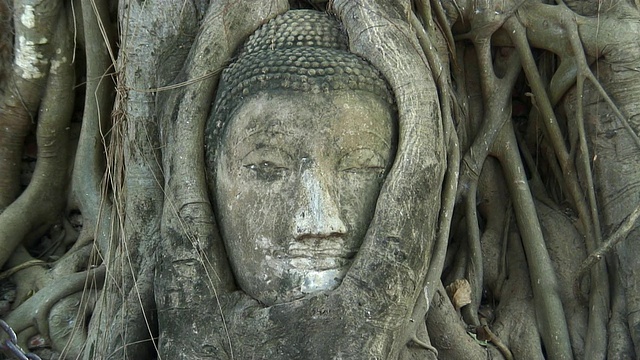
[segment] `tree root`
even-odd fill
[[[514,10],[510,10],[503,14],[494,16],[492,12],[488,19],[480,15],[470,19],[472,30],[457,39],[470,39],[473,43],[476,50],[478,66],[483,69],[479,75],[484,107],[483,120],[471,144],[463,157],[458,194],[458,201],[464,203],[468,234],[468,261],[466,277],[470,282],[472,289],[472,304],[463,309],[467,322],[476,326],[480,326],[477,314],[482,294],[483,272],[478,217],[476,212],[477,202],[476,198],[478,178],[485,160],[488,155],[493,144],[505,122],[510,121],[511,115],[510,107],[511,99],[511,92],[520,71],[520,61],[518,56],[506,49],[499,56],[494,65],[490,38]]]
[[[15,301],[13,305],[14,308],[45,286],[52,278],[49,273],[47,264],[43,262],[44,267],[26,267],[20,271],[16,272],[13,276],[13,280],[16,285],[16,292]],[[24,246],[18,246],[7,263],[7,265],[13,268],[20,267],[21,264],[28,263],[32,263],[39,260],[35,259],[29,254]]]
[[[482,360],[499,356],[498,352],[494,349],[490,349],[486,350],[467,333],[464,326],[449,299],[441,282],[435,292],[432,298],[433,300],[427,316],[427,329],[430,335],[432,344],[438,351],[438,359],[459,359]]]
[[[607,354],[607,359],[615,359],[628,360],[637,359],[633,343],[629,329],[627,317],[627,306],[624,286],[619,276],[613,278],[612,303],[612,311],[610,320],[608,326],[609,333],[617,335],[610,338]]]
[[[486,335],[486,340],[494,344],[506,360],[512,360],[514,359],[513,355],[511,351],[489,327],[487,323],[486,319],[482,318],[480,320],[482,332]]]
[[[529,269],[522,244],[522,239],[516,229],[515,224],[510,224],[510,229],[507,235],[507,252],[509,277],[504,282],[495,312],[495,319],[492,325],[492,331],[499,336],[505,347],[509,349],[515,359],[535,359],[540,360],[544,359],[539,333],[539,327],[536,323],[535,294],[532,299],[531,279],[529,275]]]
[[[0,215],[0,268],[5,263],[15,248],[29,232],[38,227],[52,223],[62,210],[66,185],[69,122],[73,111],[73,101],[59,102],[59,96],[69,99],[73,99],[73,87],[75,78],[71,62],[72,52],[70,41],[70,35],[66,22],[66,17],[62,17],[58,22],[53,42],[60,51],[52,59],[53,64],[40,109],[37,136],[39,153],[33,178],[26,190],[8,207]]]
[[[33,259],[10,268],[0,273],[0,281],[1,281],[8,278],[18,272],[27,268],[34,266],[45,266],[48,264],[47,263],[41,260],[35,259]]]
[[[60,358],[72,358],[77,359],[81,353],[85,345],[87,338],[87,322],[91,317],[99,293],[96,289],[84,290],[63,298],[51,307],[48,317],[48,321],[50,325],[49,336],[51,347],[61,353]]]
[[[458,138],[455,129],[452,112],[453,106],[452,101],[451,84],[448,76],[443,76],[449,67],[447,62],[438,55],[437,48],[432,40],[432,36],[436,38],[435,31],[427,32],[429,18],[426,13],[427,6],[422,0],[420,6],[424,9],[422,13],[422,25],[416,15],[412,13],[409,20],[416,33],[419,43],[432,71],[438,86],[438,92],[442,110],[443,138],[446,139],[447,163],[445,176],[442,188],[441,205],[439,217],[437,238],[433,246],[427,274],[425,279],[423,293],[419,297],[412,316],[415,320],[424,318],[429,308],[429,303],[437,287],[441,282],[440,278],[444,267],[451,227],[451,222],[455,205],[459,175],[460,150]],[[419,331],[418,322],[408,327],[407,332],[416,336]],[[450,29],[441,18],[440,28]],[[447,37],[447,42],[450,40],[453,47],[453,38]]]
[[[110,117],[113,106],[114,96],[113,91],[114,83],[109,74],[109,70],[112,66],[114,57],[111,45],[115,42],[115,30],[109,25],[107,1],[94,2],[83,2],[82,10],[83,28],[83,42],[86,48],[86,85],[82,125],[75,158],[72,178],[70,207],[79,209],[83,217],[83,233],[92,235],[101,253],[106,256],[109,247],[111,224],[111,203],[106,191],[102,190],[103,177],[105,173],[105,162],[104,153],[108,153],[106,138],[111,121]]]
[[[518,150],[513,128],[511,123],[507,123],[502,129],[501,137],[494,145],[494,152],[501,163],[514,206],[515,215],[521,235],[531,274],[531,282],[539,326],[539,330],[548,354],[555,359],[569,359],[573,358],[564,310],[557,290],[558,288],[556,276],[547,250],[535,209],[532,196],[528,187],[524,169]]]
[[[15,49],[13,68],[7,82],[2,83],[4,93],[0,100],[0,212],[13,202],[20,193],[20,164],[23,152],[24,140],[32,128],[36,118],[41,99],[41,89],[46,87],[49,70],[49,59],[54,55],[52,35],[56,33],[56,24],[61,8],[61,3],[54,0],[41,1],[36,8],[25,1],[16,1],[13,10],[15,35],[14,37]],[[0,240],[0,268],[14,248]],[[30,21],[21,21],[21,17],[37,11],[41,16],[31,18],[25,17]]]
[[[519,21],[514,18],[506,23],[508,31],[523,59],[523,67],[533,90],[538,108],[540,109],[545,120],[541,122],[544,126],[545,132],[551,141],[557,158],[565,178],[563,182],[567,187],[585,230],[587,249],[591,252],[596,246],[599,234],[593,227],[590,208],[585,202],[582,190],[579,187],[577,172],[566,148],[555,115],[532,56],[527,37],[525,33],[525,29]],[[591,340],[586,342],[592,348],[585,354],[592,354],[597,358],[603,357],[606,350],[606,326],[609,302],[607,273],[603,263],[599,268],[593,270],[592,282],[592,290],[590,298],[590,325],[588,333]]]
[[[60,300],[65,297],[90,287],[101,288],[105,278],[106,268],[103,266],[89,270],[85,272],[73,274],[53,282],[42,289],[10,313],[6,318],[6,321],[17,333],[31,326],[36,326],[39,333],[47,339],[49,336],[49,329],[48,318],[50,309]]]
[[[572,285],[580,265],[587,255],[583,236],[577,231],[574,221],[556,207],[550,207],[538,202],[536,204],[537,212],[550,256],[557,274],[559,289],[559,294],[565,311],[574,359],[581,359],[585,357],[585,338],[588,327],[588,316],[589,310],[586,304],[582,302],[574,295]]]
[[[575,280],[574,287],[574,293],[580,293],[580,285],[582,280],[595,264],[604,258],[609,253],[613,250],[616,245],[625,240],[630,231],[634,229],[637,221],[640,216],[640,205],[630,214],[612,235],[596,250],[590,253],[587,259],[583,262],[578,271],[578,274]]]

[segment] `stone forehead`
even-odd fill
[[[246,98],[261,91],[276,90],[285,90],[321,93],[337,90],[360,90],[372,93],[393,104],[393,97],[386,82],[378,71],[365,60],[348,51],[347,37],[341,28],[341,24],[326,13],[310,10],[294,10],[274,18],[251,35],[239,52],[234,62],[223,71],[213,111],[208,128],[208,132],[218,133],[233,112]]]

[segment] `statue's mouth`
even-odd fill
[[[286,262],[290,268],[305,272],[310,271],[320,271],[337,270],[341,272],[346,271],[357,253],[357,249],[351,248],[345,245],[344,239],[308,239],[311,241],[292,241],[287,247],[276,250],[272,250],[271,257],[279,262]]]
[[[306,271],[306,270],[321,271],[337,269],[343,269],[349,267],[352,261],[352,258],[342,257],[317,257],[302,256],[298,257],[289,258],[289,262],[292,267],[296,269]]]
[[[351,259],[356,255],[357,251],[346,249],[322,249],[314,248],[312,249],[289,249],[288,254],[289,258],[309,258],[313,259],[334,258],[338,258]]]
[[[346,246],[344,239],[340,238],[335,239],[331,238],[326,239],[315,239],[312,241],[297,242],[290,243],[286,251],[287,256],[293,259],[306,259],[322,261],[323,260],[336,259],[351,260],[357,254],[357,249],[353,249]]]

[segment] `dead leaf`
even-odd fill
[[[453,282],[446,287],[447,292],[454,306],[457,310],[471,303],[471,288],[469,282],[465,279],[458,279]]]

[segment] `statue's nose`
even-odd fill
[[[336,202],[329,190],[329,183],[332,179],[324,179],[318,168],[304,170],[301,180],[301,193],[299,197],[300,204],[295,216],[294,233],[296,239],[301,240],[305,238],[319,238],[337,236],[341,236],[345,234],[347,230],[345,225],[340,216],[340,212]]]

